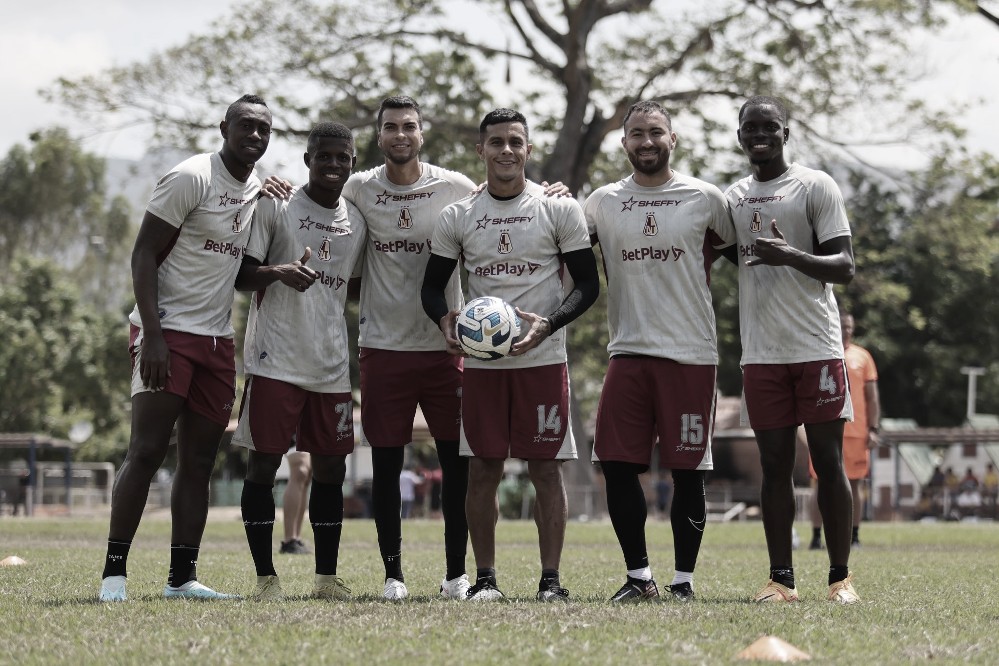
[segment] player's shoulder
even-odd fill
[[[718,186],[708,181],[686,174],[674,171],[674,177],[677,184],[697,191],[703,194],[705,197],[713,199],[724,198],[724,195]]]
[[[425,176],[454,185],[463,190],[469,191],[477,187],[471,179],[459,172],[426,162],[423,162]]]
[[[796,163],[792,163],[785,175],[788,178],[797,180],[805,186],[810,189],[818,187],[838,191],[839,187],[831,175],[827,172],[809,167]]]
[[[214,153],[204,153],[189,157],[174,166],[163,175],[158,182],[161,183],[167,180],[179,178],[187,180],[201,179],[210,182],[214,172],[224,168],[221,158]]]
[[[580,202],[573,196],[550,196],[545,193],[545,188],[539,184],[528,180],[525,189],[525,201],[533,200],[536,204],[552,213],[581,210]]]
[[[727,187],[724,191],[724,195],[728,198],[737,197],[746,192],[753,181],[753,176],[750,174],[736,181]]]
[[[601,186],[593,190],[587,198],[588,202],[596,203],[610,197],[621,195],[633,181],[631,175],[618,181]]]

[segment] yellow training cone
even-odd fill
[[[15,555],[6,558],[0,561],[0,566],[15,566],[28,564],[25,560]]]
[[[736,655],[736,659],[785,662],[789,662],[812,659],[809,655],[783,640],[774,636],[765,636],[761,637]]]

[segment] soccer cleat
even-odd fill
[[[854,588],[852,582],[852,573],[844,579],[829,586],[829,590],[828,599],[842,604],[850,604],[858,602],[861,600]]]
[[[796,588],[789,588],[770,579],[766,586],[752,598],[754,602],[791,602],[798,601],[799,597]]]
[[[99,600],[103,602],[114,602],[126,600],[126,576],[108,576],[102,580],[101,587],[99,594]]]
[[[408,591],[404,582],[392,578],[388,578],[385,583],[383,593],[383,597],[387,600],[401,600],[408,597]]]
[[[178,587],[167,585],[164,590],[164,598],[171,598],[198,599],[213,600],[219,600],[240,599],[240,595],[221,593],[213,590],[195,580],[191,580]]]
[[[462,575],[453,579],[442,581],[440,588],[440,596],[447,599],[467,600],[467,591],[471,588],[466,573]]]
[[[328,575],[316,574],[314,589],[312,594],[313,598],[330,600],[348,600],[351,595],[351,591],[345,584],[342,578],[335,575]]]
[[[536,596],[536,600],[544,602],[567,602],[569,599],[569,591],[565,588],[561,587],[558,583],[553,582],[549,583],[542,581],[539,586],[539,590]]]
[[[632,602],[636,602],[647,600],[658,601],[660,596],[658,588],[653,578],[647,581],[628,577],[627,582],[611,597],[610,601],[615,603]]]
[[[503,599],[504,595],[498,588],[494,580],[485,579],[477,582],[467,590],[467,600],[474,601],[491,601]]]
[[[274,601],[281,600],[284,595],[277,575],[268,575],[266,576],[257,576],[256,587],[250,598],[256,601]]]
[[[861,543],[859,539],[855,539],[851,541],[851,548],[854,549],[861,548]]]
[[[285,554],[299,554],[303,555],[311,553],[310,549],[306,546],[304,542],[299,539],[293,539],[286,541],[282,541],[280,548],[280,553]]]
[[[690,583],[684,582],[685,583],[673,584],[670,585],[670,592],[674,599],[683,602],[687,602],[691,601],[696,597]]]

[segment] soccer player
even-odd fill
[[[817,473],[819,505],[825,527],[830,562],[828,599],[847,604],[859,601],[848,567],[853,512],[850,486],[842,465],[843,421],[852,418],[837,306],[831,285],[849,283],[855,273],[850,228],[841,191],[828,174],[787,161],[783,150],[790,134],[785,106],[774,97],[752,97],[740,109],[737,136],[753,172],[726,190],[736,230],[738,247],[730,250],[727,257],[739,263],[740,319],[745,406],[758,443],[763,471],[761,506],[770,562],[770,580],[754,598],[761,602],[798,600],[792,562],[792,529],[795,512],[792,477],[797,426],[804,423],[812,463]]]
[[[624,118],[622,144],[635,171],[627,178],[595,190],[583,205],[591,238],[601,246],[608,287],[609,362],[597,415],[594,452],[605,478],[608,511],[626,561],[627,581],[610,601],[622,602],[656,598],[660,595],[650,567],[644,532],[648,509],[639,474],[648,471],[658,436],[660,469],[672,469],[674,495],[670,513],[674,541],[675,573],[669,592],[682,602],[694,599],[693,574],[705,524],[704,471],[712,469],[711,445],[715,408],[717,361],[715,321],[709,285],[708,240],[720,247],[734,243],[735,237],[725,197],[717,187],[672,170],[669,160],[677,141],[668,112],[656,101],[634,103]]]
[[[457,313],[447,302],[446,289],[460,258],[468,272],[468,291],[471,298],[486,295],[502,298],[518,308],[523,333],[507,358],[486,362],[470,358],[465,363],[461,428],[462,453],[470,458],[466,512],[477,569],[476,583],[468,590],[468,600],[501,599],[495,572],[495,526],[498,516],[496,493],[508,457],[525,459],[537,496],[534,513],[539,535],[542,572],[537,599],[544,601],[566,600],[569,592],[560,585],[559,568],[568,512],[560,463],[577,456],[569,419],[569,389],[564,326],[584,312],[597,299],[599,279],[581,208],[574,199],[546,197],[542,186],[526,180],[525,167],[532,151],[525,116],[511,109],[496,109],[483,118],[476,150],[487,169],[487,188],[444,209],[435,232],[421,295],[426,314],[439,326],[451,354],[461,355],[455,329]],[[562,266],[566,268],[575,285],[565,297]]]
[[[229,106],[219,127],[224,142],[220,152],[194,156],[174,167],[155,186],[136,239],[131,261],[136,306],[130,316],[132,367],[132,428],[128,451],[115,480],[107,552],[99,598],[102,602],[126,600],[126,564],[130,545],[140,522],[152,478],[164,460],[176,424],[178,464],[173,484],[171,503],[172,526],[170,568],[165,597],[230,598],[199,583],[196,576],[196,563],[207,517],[210,478],[235,397],[235,361],[231,315],[234,285],[260,186],[254,167],[269,144],[272,116],[263,99],[246,94]]]
[[[256,291],[249,315],[244,355],[247,378],[234,443],[251,449],[241,500],[242,517],[257,576],[255,600],[281,599],[282,592],[271,554],[275,505],[272,491],[276,472],[295,435],[297,449],[311,454],[314,475],[308,508],[315,542],[315,580],[313,597],[344,600],[351,593],[336,572],[343,517],[343,483],[346,469],[345,458],[354,445],[346,321],[344,315],[348,281],[363,252],[366,233],[363,216],[340,195],[356,161],[351,131],[340,123],[321,123],[312,129],[304,158],[309,170],[309,184],[293,191],[290,200],[263,199],[258,205],[252,235],[235,285],[240,290]]]
[[[870,471],[870,450],[880,444],[880,407],[877,369],[873,358],[867,349],[853,343],[855,324],[854,317],[846,312],[840,314],[840,321],[847,373],[849,381],[849,391],[854,411],[854,420],[846,423],[844,427],[843,446],[844,467],[850,483],[853,505],[853,525],[851,543],[852,547],[860,546],[859,533],[863,507],[862,486]],[[821,532],[822,520],[818,508],[817,492],[813,492],[810,504],[813,532],[809,549],[821,550]],[[813,468],[812,473],[813,480],[815,476]]]
[[[301,531],[307,506],[312,478],[312,470],[311,457],[309,453],[297,450],[295,444],[285,455],[289,474],[282,501],[284,538],[280,545],[280,552],[284,554],[310,554],[311,552],[301,538]]]

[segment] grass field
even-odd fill
[[[617,607],[606,602],[623,582],[622,560],[609,523],[570,524],[562,566],[562,582],[573,593],[570,604],[546,605],[533,601],[539,570],[534,523],[502,521],[498,528],[498,578],[508,602],[475,604],[438,600],[436,593],[443,571],[441,522],[409,521],[404,524],[404,562],[411,598],[399,604],[380,600],[383,579],[372,522],[354,521],[346,523],[338,571],[355,593],[352,602],[321,602],[305,598],[313,581],[311,556],[274,556],[288,599],[278,603],[169,601],[160,598],[168,565],[169,522],[153,518],[144,520],[129,559],[129,602],[107,605],[95,601],[107,527],[106,518],[0,520],[0,559],[15,553],[29,562],[26,566],[0,568],[0,663],[145,664],[172,663],[366,664],[561,663],[725,663],[762,634],[776,635],[813,656],[813,663],[882,664],[923,662],[999,664],[999,524],[864,524],[863,546],[850,562],[863,603],[843,608],[825,601],[827,560],[824,552],[797,551],[795,565],[801,604],[756,606],[747,600],[766,580],[767,560],[760,523],[709,525],[695,576],[696,602]],[[200,581],[223,591],[251,592],[254,573],[240,522],[230,514],[211,516],[198,568]],[[668,584],[673,572],[669,523],[649,522],[650,555],[660,584]]]

